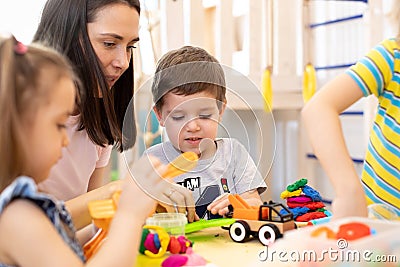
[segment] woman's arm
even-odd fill
[[[88,191],[91,191],[105,185],[104,178],[106,170],[106,167],[102,167],[100,168],[96,168],[92,174],[89,181],[88,187]]]
[[[333,185],[335,193],[335,198],[332,207],[335,218],[347,216],[366,216],[367,212],[365,198],[361,183],[355,169],[351,158],[346,146],[339,117],[340,113],[349,107],[363,96],[362,92],[354,80],[348,74],[342,74],[327,84],[320,90],[311,99],[302,110],[302,118],[310,140],[313,149],[317,157]]]

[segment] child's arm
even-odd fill
[[[6,253],[0,255],[0,260],[17,266],[39,266],[43,267],[64,266],[113,266],[130,267],[134,265],[138,251],[138,246],[140,242],[142,227],[149,212],[155,205],[155,199],[166,202],[170,201],[169,192],[177,186],[172,184],[165,180],[160,178],[158,173],[162,173],[166,168],[153,158],[144,157],[135,163],[133,169],[137,183],[131,179],[125,179],[120,183],[122,191],[117,209],[109,229],[107,238],[96,253],[86,265],[81,262],[59,235],[50,221],[41,210],[31,203],[24,200],[17,200],[11,203],[2,214],[0,222],[0,250]],[[151,192],[151,197],[145,192]]]
[[[83,266],[82,262],[64,242],[42,210],[29,201],[18,199],[9,204],[2,214],[0,222],[0,251],[2,251],[0,258],[0,262],[16,266],[30,266],[35,267],[44,266]]]
[[[115,191],[121,190],[121,185],[125,179],[133,179],[128,173],[127,178],[111,182],[103,186],[88,192],[66,202],[65,204],[72,217],[75,226],[78,230],[91,224],[92,219],[89,213],[87,206],[89,202],[94,200],[109,199]],[[174,193],[167,197],[170,199],[167,203],[171,203],[172,199],[177,205],[178,212],[187,213],[188,222],[191,222],[198,219],[198,217],[195,213],[195,206],[193,197],[191,191],[179,185],[174,185],[173,189]],[[137,174],[141,175],[141,170],[138,170],[138,164],[135,164],[136,168],[134,167],[131,172],[133,175]],[[175,212],[175,208],[170,205],[162,204],[170,212]],[[148,188],[150,195],[152,195],[153,189]]]
[[[39,208],[28,201],[22,200],[17,200],[11,203],[6,209],[2,215],[2,219],[0,222],[0,231],[2,238],[0,242],[0,251],[4,251],[7,256],[6,261],[12,265],[21,266],[45,267],[58,266],[62,267],[73,266],[124,266],[129,267],[133,266],[136,258],[141,232],[145,217],[148,211],[154,203],[154,200],[145,195],[133,182],[126,180],[121,196],[118,209],[112,222],[108,236],[96,254],[85,265],[73,252],[57,232],[51,222]],[[132,201],[137,201],[136,205],[132,205]],[[155,183],[156,191],[160,189]],[[2,263],[5,259],[0,256]]]
[[[336,218],[347,216],[364,216],[367,214],[365,197],[361,184],[346,146],[342,131],[339,115],[342,112],[362,97],[362,92],[354,80],[348,74],[342,74],[327,84],[319,91],[311,99],[302,110],[302,118],[309,136],[309,139],[316,155],[330,179],[335,192],[335,199],[332,207],[333,213]]]

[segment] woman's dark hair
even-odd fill
[[[133,57],[131,57],[129,66],[110,91],[102,66],[90,42],[87,30],[87,24],[93,21],[100,10],[109,5],[121,3],[136,9],[140,15],[140,5],[139,0],[48,0],[43,10],[40,22],[33,40],[54,48],[68,57],[82,83],[79,89],[81,104],[77,108],[80,115],[80,121],[78,130],[86,130],[90,139],[96,144],[102,146],[113,144],[121,152],[132,147],[136,140],[136,128],[133,107],[133,92],[134,88],[133,69]],[[100,90],[102,98],[95,97]],[[128,115],[124,122],[125,114]]]

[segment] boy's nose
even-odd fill
[[[197,119],[193,119],[189,121],[188,121],[186,125],[186,129],[189,131],[195,131],[200,129],[200,127]]]

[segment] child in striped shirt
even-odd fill
[[[400,216],[400,77],[400,39],[394,38],[382,41],[354,65],[326,85],[307,103],[302,112],[302,116],[309,134],[310,140],[316,154],[332,183],[336,194],[332,206],[334,217],[355,216],[367,216],[367,204],[378,203],[387,205]],[[339,114],[361,98],[374,94],[379,102],[376,115],[370,133],[368,148],[365,158],[361,181],[358,176],[346,147],[342,133],[339,118]]]

